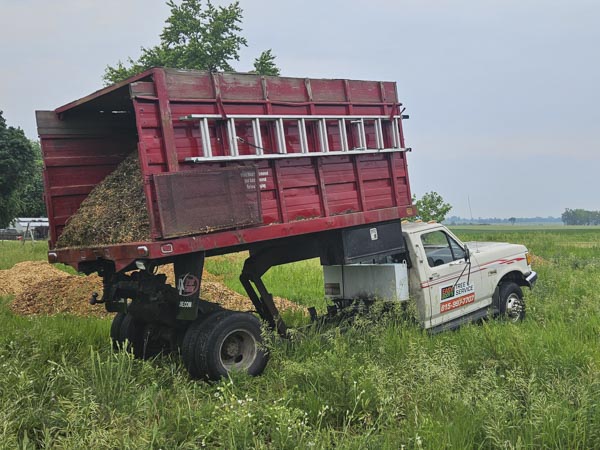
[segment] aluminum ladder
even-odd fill
[[[411,151],[411,148],[401,148],[400,129],[399,121],[402,116],[376,115],[363,116],[351,115],[255,115],[234,114],[229,115],[225,118],[218,114],[192,114],[180,117],[180,121],[198,121],[200,128],[203,156],[184,158],[188,162],[228,161],[238,159],[261,159],[290,158],[310,156],[360,154]],[[223,156],[213,156],[209,130],[209,121],[222,120],[226,121],[226,132],[229,145],[229,155]],[[289,153],[286,145],[285,124],[291,121],[296,122],[299,134],[300,153]],[[265,153],[262,140],[261,127],[262,122],[270,122],[274,124],[276,147],[276,153]],[[327,134],[327,125],[333,121],[337,122],[341,144],[341,150],[331,150]],[[236,132],[236,120],[252,122],[252,136],[253,142],[249,142],[238,136]],[[307,126],[309,122],[317,122],[318,148],[309,149],[307,134]],[[373,122],[375,133],[376,148],[368,148],[365,130],[365,123]],[[346,125],[348,121],[356,127],[357,147],[349,148]],[[385,122],[391,122],[391,147],[385,148],[383,128]],[[244,142],[255,149],[255,155],[239,155],[238,142]]]

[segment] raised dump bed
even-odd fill
[[[243,250],[251,250],[241,278],[260,316],[284,335],[285,327],[259,277],[271,266],[318,256],[330,264],[343,264],[370,257],[390,255],[403,247],[399,219],[413,215],[402,124],[402,107],[393,82],[267,77],[251,74],[228,74],[155,68],[51,111],[36,112],[43,154],[46,201],[50,224],[50,261],[67,263],[85,273],[98,272],[104,277],[104,294],[98,301],[136,322],[138,330],[162,326],[184,334],[190,322],[206,317],[212,309],[198,299],[204,256]],[[89,194],[128,157],[137,151],[149,224],[148,238],[140,241],[57,248],[58,237]],[[152,272],[153,266],[174,262],[178,283],[171,289]],[[120,324],[113,339],[135,341],[127,324],[119,335]]]

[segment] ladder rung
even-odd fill
[[[342,118],[338,120],[339,131],[341,144],[341,151],[348,151],[348,142],[346,129],[345,122],[345,118]]]
[[[397,118],[395,118],[391,120],[392,126],[392,139],[393,147],[396,148],[400,148],[400,142],[399,129],[398,125]]]
[[[276,120],[276,135],[277,141],[278,153],[282,154],[286,154],[287,152],[286,144],[285,139],[285,130],[283,121],[282,117]]]
[[[329,148],[327,131],[327,127],[326,120],[324,119],[320,119],[318,123],[319,130],[320,152],[325,153],[329,152]]]
[[[357,126],[358,136],[358,147],[354,149],[366,149],[366,138],[364,124],[364,120],[362,119],[358,119],[351,122]]]
[[[298,122],[299,136],[301,149],[301,153],[309,153],[307,136],[305,119],[299,119]]]
[[[200,127],[203,150],[204,157],[212,157],[212,153],[208,123],[208,118],[204,118],[200,120]]]
[[[235,118],[229,118],[227,124],[227,129],[230,148],[230,156],[238,156],[239,154],[238,152],[237,137],[235,125]]]
[[[376,147],[379,149],[383,148],[384,146],[383,132],[382,125],[382,119],[378,118],[379,119],[375,119],[375,127],[376,143]]]
[[[256,155],[262,155],[263,153],[263,148],[261,132],[260,123],[260,119],[256,118],[252,120],[254,143],[255,147],[256,145],[255,151],[256,149]]]

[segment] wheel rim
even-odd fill
[[[245,370],[249,368],[257,358],[257,342],[253,335],[247,331],[240,328],[229,333],[223,340],[219,354],[222,366],[228,371],[235,370]]]
[[[512,322],[516,322],[521,319],[524,305],[523,300],[515,293],[511,293],[507,299],[506,304],[506,315],[508,319]]]

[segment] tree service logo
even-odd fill
[[[440,307],[440,312],[444,313],[460,307],[474,302],[475,298],[474,285],[464,282],[458,282],[454,285],[447,286],[441,288]]]
[[[450,285],[452,286],[449,286],[441,288],[441,300],[444,301],[442,300],[448,299],[454,297],[454,285]]]
[[[178,279],[178,292],[180,296],[190,296],[195,294],[199,289],[200,283],[199,278],[189,273],[188,273]]]

